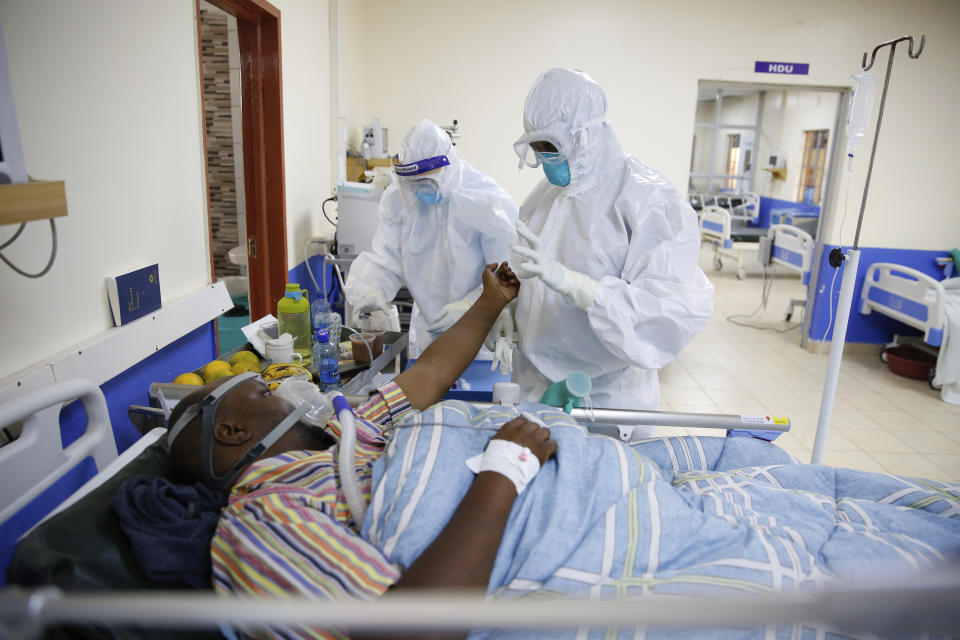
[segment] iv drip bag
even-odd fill
[[[847,153],[852,156],[866,132],[871,116],[876,83],[876,77],[869,70],[852,77],[856,80],[850,98],[845,132],[847,137]]]

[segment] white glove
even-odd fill
[[[499,364],[503,376],[509,375],[512,370],[512,351],[516,337],[514,327],[514,308],[517,303],[513,302],[504,307],[495,322],[484,343],[485,347],[494,353],[494,357],[491,364],[491,371],[495,371]]]
[[[539,238],[525,224],[518,220],[517,225],[517,230],[520,235],[531,246],[527,247],[517,244],[513,245],[510,249],[529,260],[520,265],[520,269],[530,272],[538,276],[545,285],[570,298],[580,308],[586,311],[592,304],[599,286],[599,282],[586,275],[567,268],[559,262],[547,256],[542,250]]]
[[[351,324],[356,324],[359,319],[359,314],[379,310],[389,314],[389,308],[382,293],[377,290],[373,290],[363,296],[357,304],[353,307],[351,319]]]
[[[510,374],[512,370],[512,356],[514,344],[506,339],[504,336],[497,340],[494,350],[494,357],[491,363],[491,372],[495,371],[499,364],[501,375],[506,376]]]
[[[376,310],[380,310],[387,314],[388,307],[383,294],[379,291],[375,290],[366,294],[354,308],[357,314]]]
[[[440,311],[437,317],[426,329],[433,334],[440,334],[444,332],[459,320],[466,312],[472,306],[473,302],[468,296],[460,300],[445,305]]]

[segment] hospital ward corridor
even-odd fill
[[[761,276],[759,265],[748,266],[746,279],[738,279],[732,267],[715,270],[710,246],[701,248],[700,265],[715,287],[715,308],[707,327],[661,373],[661,410],[688,412],[750,413],[790,417],[791,429],[774,442],[803,462],[810,461],[828,358],[829,343],[823,345],[822,354],[810,353],[799,346],[799,327],[783,333],[778,332],[799,322],[803,311],[796,309],[790,323],[784,321],[788,300],[807,296],[798,275],[780,272],[774,279],[766,310],[749,319],[738,317],[738,321],[769,327],[766,331],[736,325],[725,318],[750,314],[760,306]],[[831,466],[960,482],[960,406],[947,403],[926,382],[894,375],[879,357],[880,345],[858,345],[844,354],[830,432],[823,461]],[[676,429],[659,428],[654,435],[671,435]],[[708,436],[711,430],[687,429]]]

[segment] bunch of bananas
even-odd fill
[[[312,375],[309,370],[299,365],[282,363],[268,365],[261,374],[261,376],[271,390],[276,388],[282,380],[290,378],[308,381],[312,380]]]

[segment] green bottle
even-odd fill
[[[589,393],[592,387],[591,379],[583,371],[573,371],[564,379],[554,383],[547,387],[540,399],[540,403],[561,408],[570,415],[572,408],[581,406],[585,398]]]
[[[279,335],[289,333],[293,338],[293,350],[302,356],[302,367],[309,368],[310,364],[312,347],[310,315],[310,307],[307,290],[301,289],[298,283],[287,283],[285,296],[278,301],[277,307],[278,329]]]

